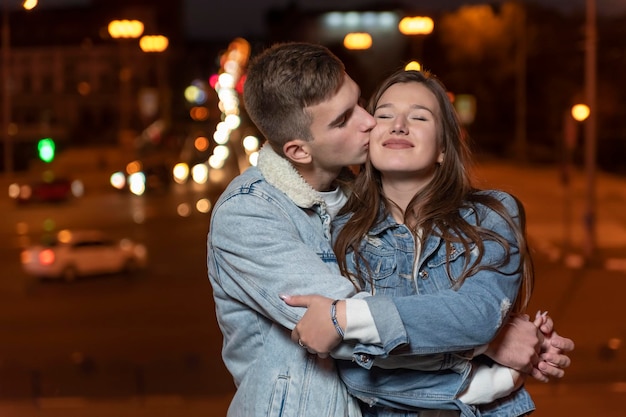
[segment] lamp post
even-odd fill
[[[589,107],[585,104],[576,104],[567,112],[565,112],[563,122],[562,165],[561,180],[564,192],[564,204],[563,223],[564,227],[563,244],[564,255],[567,256],[571,248],[572,206],[571,184],[572,154],[576,145],[578,133],[578,127],[577,122],[581,123],[589,117],[590,113]]]
[[[12,139],[9,130],[12,116],[11,113],[11,93],[12,83],[10,71],[10,62],[11,57],[10,46],[10,30],[8,14],[8,0],[3,0],[2,23],[2,78],[3,82],[2,91],[2,134],[4,145],[4,169],[7,176],[13,175],[13,148]]]
[[[398,25],[398,30],[404,35],[414,37],[416,38],[411,42],[410,55],[411,60],[415,59],[420,60],[422,59],[422,42],[425,35],[432,33],[434,26],[433,20],[429,17],[420,16],[408,17],[409,16],[402,18]]]
[[[596,214],[595,177],[596,165],[597,121],[596,86],[597,79],[596,72],[597,61],[596,56],[597,37],[596,26],[596,0],[586,0],[586,21],[585,62],[585,93],[587,104],[590,109],[589,116],[585,124],[585,167],[587,180],[586,207],[584,218],[584,227],[585,233],[584,252],[587,262],[593,257],[596,246]]]
[[[4,169],[7,176],[11,176],[14,170],[13,163],[13,145],[10,131],[12,115],[12,103],[11,98],[12,80],[10,68],[11,53],[10,42],[9,5],[7,0],[3,0],[2,5],[2,27],[1,31],[2,41],[1,47],[2,53],[2,79],[3,83],[2,88],[2,124],[0,128],[2,131],[2,137],[4,144]],[[31,10],[37,6],[38,0],[25,0],[22,5],[25,10]]]
[[[169,124],[171,116],[170,115],[169,84],[167,81],[166,67],[167,67],[163,61],[162,53],[168,48],[169,42],[168,37],[161,35],[143,35],[139,41],[139,46],[143,52],[151,54],[157,54],[156,61],[156,73],[159,109],[161,114],[161,118],[166,124]]]
[[[130,120],[132,99],[130,82],[132,78],[132,70],[129,65],[128,53],[126,40],[139,38],[142,35],[144,28],[143,22],[136,20],[112,20],[108,26],[108,32],[113,39],[120,40],[120,68],[119,72],[120,90],[120,97],[119,104],[120,108],[119,135],[118,139],[121,144],[127,142],[127,133],[130,127]]]

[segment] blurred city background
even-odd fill
[[[527,385],[538,406],[537,416],[585,415],[622,416],[626,398],[625,317],[626,263],[626,67],[626,0],[430,1],[327,1],[1,0],[0,188],[5,190],[0,202],[0,266],[0,413],[4,416],[223,416],[235,387],[220,358],[221,340],[206,272],[206,237],[211,206],[231,178],[254,163],[263,139],[247,117],[240,97],[249,59],[274,42],[297,40],[323,43],[340,57],[367,99],[378,80],[404,66],[431,70],[445,82],[477,155],[476,173],[481,185],[513,191],[527,207],[530,240],[535,252],[537,275],[531,310],[549,310],[560,333],[576,340],[573,362],[564,379],[544,385],[530,380]]]

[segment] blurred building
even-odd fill
[[[8,59],[9,82],[1,83],[0,90],[8,87],[10,124],[8,128],[14,155],[15,170],[24,169],[33,152],[33,144],[43,137],[52,137],[61,149],[67,145],[114,144],[128,139],[123,133],[141,130],[157,117],[169,117],[169,72],[170,60],[182,42],[181,2],[161,1],[136,1],[96,0],[87,7],[76,7],[65,9],[36,8],[30,11],[5,8],[5,30],[10,33],[3,57]],[[158,53],[142,52],[137,39],[114,39],[108,31],[109,22],[118,19],[135,19],[144,23],[143,35],[165,35],[169,41],[169,49]]]

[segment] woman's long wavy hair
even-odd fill
[[[499,200],[479,191],[472,184],[470,173],[471,154],[455,110],[442,83],[433,75],[427,72],[401,70],[388,77],[376,90],[368,103],[368,111],[372,114],[382,94],[391,86],[398,83],[420,83],[429,89],[436,98],[440,109],[437,124],[439,147],[445,151],[445,160],[437,169],[432,181],[413,197],[404,213],[404,223],[413,231],[415,238],[439,235],[446,243],[446,251],[448,256],[452,243],[461,243],[469,253],[471,245],[476,245],[478,255],[474,262],[470,264],[470,257],[466,255],[464,270],[460,277],[452,277],[448,267],[448,274],[457,289],[466,279],[481,270],[495,270],[507,264],[513,251],[519,251],[521,261],[516,273],[522,273],[522,284],[512,311],[521,313],[526,307],[533,289],[533,266],[526,239],[525,211],[518,200],[519,214],[519,225]],[[384,197],[381,181],[381,175],[368,160],[361,168],[360,172],[352,186],[354,190],[341,212],[353,214],[337,236],[334,247],[342,274],[362,284],[366,276],[364,271],[358,270],[355,276],[348,271],[346,260],[348,252],[353,252],[358,264],[366,264],[360,251],[363,239],[374,226],[388,216],[393,203]],[[461,217],[460,208],[476,208],[481,205],[485,206],[499,214],[514,232],[516,239],[514,247],[502,236],[484,228],[479,224],[473,226]],[[504,248],[507,257],[497,264],[484,264],[485,241],[495,241]],[[379,216],[379,207],[385,207],[383,216]],[[418,229],[423,232],[418,236]]]

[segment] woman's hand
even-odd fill
[[[298,343],[309,351],[323,358],[327,357],[330,351],[339,344],[342,340],[335,328],[330,315],[332,299],[317,295],[281,295],[280,297],[290,306],[308,308],[300,321],[296,325],[292,331],[291,338],[294,342]],[[339,301],[336,305],[336,316],[340,326],[344,329],[346,325],[345,310],[345,301]]]

